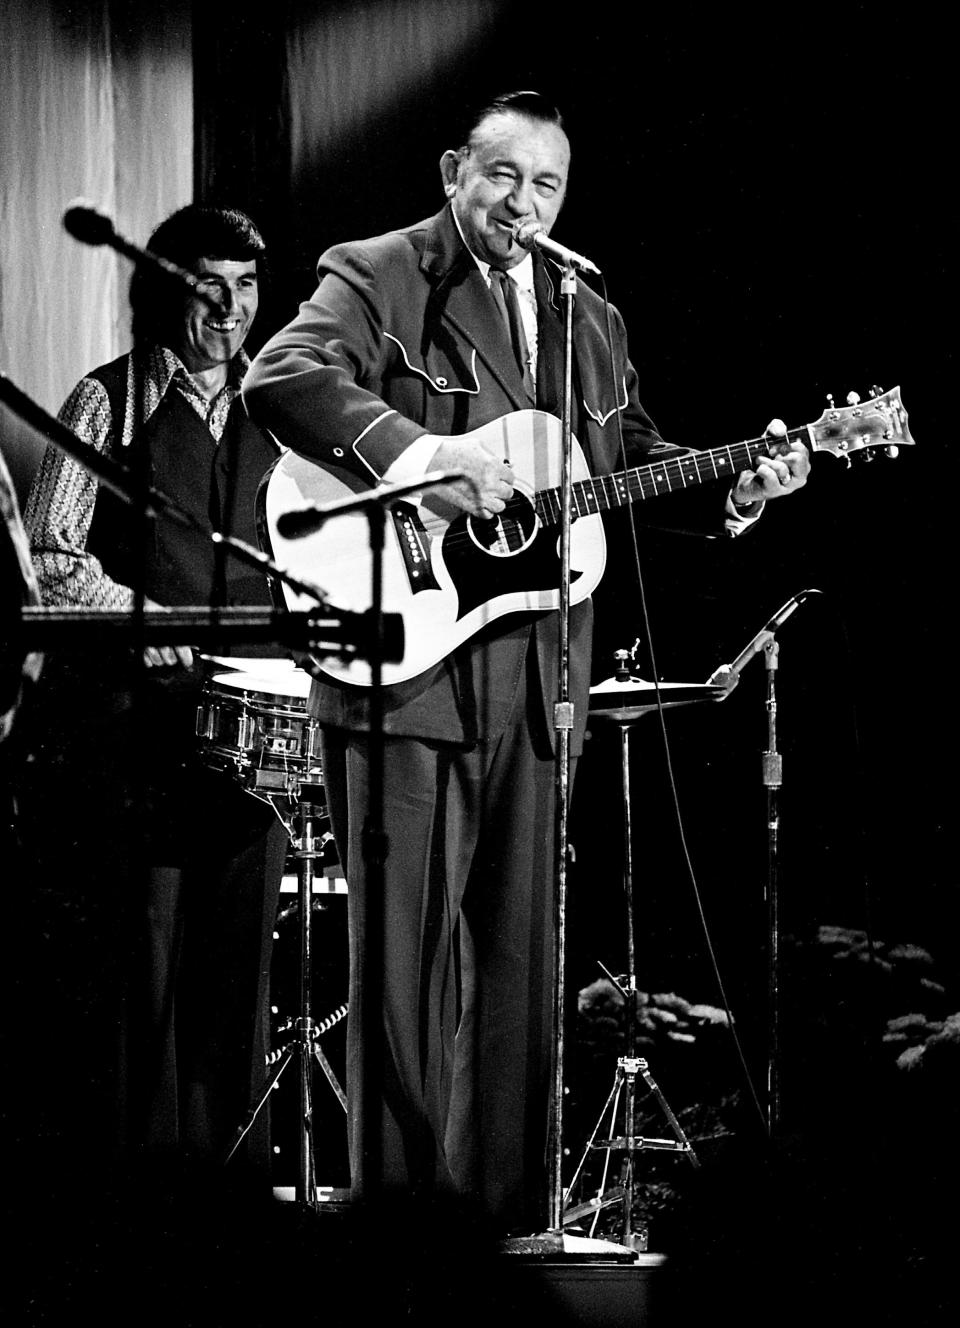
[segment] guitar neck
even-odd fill
[[[699,451],[602,476],[591,477],[572,483],[571,490],[573,514],[577,517],[603,512],[667,493],[695,487],[706,482],[726,478],[732,482],[744,469],[752,469],[758,458],[769,453],[771,439],[762,437],[727,446]],[[536,496],[537,513],[545,524],[557,524],[561,518],[562,490],[557,487],[539,491]],[[796,438],[810,445],[809,429],[804,426],[787,432],[786,437],[778,442],[778,446],[786,446]]]

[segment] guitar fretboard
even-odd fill
[[[743,469],[752,469],[757,459],[769,453],[771,439],[759,438],[714,449],[702,450],[608,475],[587,478],[571,484],[572,515],[579,517],[606,511],[661,494],[695,487],[706,482],[724,478],[733,480]],[[539,491],[536,496],[536,509],[541,521],[548,525],[557,524],[561,518],[562,490],[558,487]],[[789,430],[780,445],[786,446],[795,439],[807,440],[807,428]]]

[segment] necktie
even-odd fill
[[[523,326],[516,283],[505,270],[490,268],[491,288],[508,330],[516,359],[524,379],[524,384],[532,400],[536,397],[530,368],[529,353]]]

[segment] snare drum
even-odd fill
[[[275,676],[234,671],[213,675],[205,681],[197,711],[196,732],[200,742],[201,757],[207,765],[234,774],[250,792],[266,797],[273,795],[296,796],[301,783],[319,783],[322,778],[318,723],[307,714],[307,703],[311,682],[310,675],[297,667]]]

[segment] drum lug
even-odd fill
[[[238,730],[238,744],[243,751],[249,752],[254,749],[254,742],[257,732],[257,725],[256,718],[246,714],[242,714],[239,719]]]
[[[219,707],[215,703],[209,707],[198,705],[196,715],[195,727],[197,736],[209,741],[214,738],[218,730]]]

